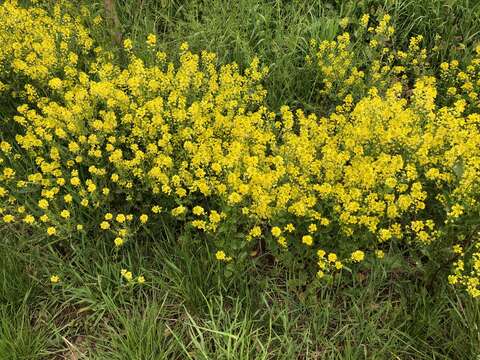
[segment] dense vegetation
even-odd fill
[[[0,357],[4,359],[66,358],[111,359],[293,359],[339,358],[470,359],[480,355],[479,309],[480,283],[480,97],[480,4],[466,1],[387,1],[333,2],[214,0],[180,2],[171,0],[91,3],[4,1],[0,6],[0,208],[1,256],[0,275]]]

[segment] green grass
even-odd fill
[[[222,0],[146,0],[136,1],[120,0],[117,9],[124,36],[143,44],[148,33],[158,34],[160,48],[170,52],[186,40],[194,51],[206,50],[216,52],[221,63],[236,62],[245,68],[255,56],[271,68],[265,84],[269,91],[267,102],[275,109],[284,104],[316,109],[312,91],[315,78],[305,67],[305,57],[308,51],[309,39],[332,39],[342,32],[339,22],[343,17],[356,18],[367,12],[372,16],[389,13],[396,28],[396,42],[401,46],[406,47],[411,36],[422,34],[425,39],[424,43],[429,49],[437,45],[438,49],[431,61],[438,63],[447,59],[466,56],[461,44],[469,48],[480,38],[480,2],[473,0],[343,0],[315,1],[291,0],[240,0],[236,1]],[[93,8],[101,14],[101,5]],[[436,40],[438,34],[441,38]]]
[[[2,256],[11,260],[0,264],[1,284],[0,359],[55,359],[74,355],[81,359],[476,359],[480,345],[480,307],[477,301],[456,293],[441,282],[428,290],[417,271],[402,264],[402,272],[398,264],[400,258],[388,253],[385,260],[369,267],[358,276],[345,273],[331,284],[306,287],[295,281],[295,274],[275,267],[266,267],[262,261],[255,261],[241,274],[225,277],[216,263],[207,260],[207,249],[200,247],[201,241],[179,241],[175,235],[166,233],[130,246],[125,255],[117,256],[103,245],[100,238],[74,247],[69,256],[60,257],[55,249],[50,249],[40,240],[22,245],[22,238],[2,247]],[[133,286],[122,283],[120,273],[122,267],[129,268],[136,274],[145,274],[147,284]],[[62,279],[60,284],[52,286],[48,279],[50,273],[59,273]]]
[[[207,244],[189,234],[177,234],[168,225],[153,238],[138,239],[127,244],[128,249],[117,254],[99,238],[80,239],[74,245],[50,244],[44,238],[34,238],[20,229],[15,233],[0,230],[0,359],[301,359],[477,359],[480,355],[480,306],[478,302],[453,290],[442,281],[435,281],[433,287],[427,286],[422,272],[392,253],[355,276],[347,272],[330,284],[306,287],[292,272],[269,265],[261,259],[255,259],[243,273],[225,274],[221,265],[210,260]],[[405,0],[334,1],[238,0],[150,0],[130,1],[124,0],[117,3],[123,35],[142,43],[149,32],[157,33],[161,49],[171,51],[187,40],[193,50],[205,49],[218,53],[220,63],[234,61],[245,67],[256,55],[271,68],[265,85],[269,90],[268,104],[275,110],[283,103],[314,108],[312,89],[315,79],[303,65],[310,38],[332,39],[340,32],[339,20],[345,16],[354,17],[364,12],[375,14],[387,11],[392,14],[399,39],[406,45],[409,36],[420,33],[425,36],[427,44],[434,46],[436,33],[442,36],[437,57],[430,60],[439,62],[456,53],[463,53],[458,44],[470,45],[478,40],[480,29],[480,3],[475,1]],[[142,286],[131,286],[122,281],[120,274],[122,267],[143,275],[148,281]],[[107,47],[112,45],[106,32],[96,31],[97,40]],[[103,13],[102,2],[88,3],[94,15]],[[54,286],[49,283],[50,274],[58,274],[63,281]]]

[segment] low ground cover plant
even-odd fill
[[[4,359],[436,359],[473,359],[479,357],[480,292],[479,166],[480,4],[467,0],[449,1],[375,0],[349,1],[219,0],[63,1],[10,0],[0,2],[0,356]]]
[[[330,279],[339,272],[354,269],[358,263],[382,258],[392,243],[414,256],[433,262],[451,258],[449,282],[464,287],[473,298],[480,295],[480,238],[478,233],[480,150],[479,120],[480,47],[475,48],[473,57],[465,62],[454,60],[442,63],[439,70],[429,65],[428,49],[422,48],[422,36],[413,37],[407,49],[397,48],[391,37],[395,31],[387,14],[375,20],[366,15],[351,24],[347,18],[341,25],[346,30],[333,41],[311,40],[311,53],[304,61],[319,78],[314,86],[324,113],[314,113],[298,108],[269,109],[264,100],[268,90],[261,85],[269,70],[255,59],[243,70],[235,64],[219,64],[214,53],[189,51],[188,44],[182,44],[177,57],[158,50],[155,35],[146,37],[147,55],[139,57],[134,42],[123,39],[123,62],[114,54],[95,45],[81,17],[72,16],[67,3],[57,3],[52,14],[40,6],[22,7],[15,1],[5,1],[0,8],[3,27],[0,36],[0,85],[2,101],[7,105],[2,120],[0,195],[2,219],[6,227],[25,227],[60,248],[98,232],[113,251],[128,252],[129,244],[167,224],[181,232],[193,233],[192,241],[208,241],[212,260],[224,262],[229,271],[262,254],[271,254],[276,262],[308,275],[309,279]],[[129,282],[135,279],[127,269],[121,273]]]

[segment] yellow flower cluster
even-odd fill
[[[17,1],[7,0],[0,5],[0,17],[2,21],[2,27],[0,33],[0,75],[2,79],[0,83],[0,94],[10,89],[15,97],[21,93],[32,100],[41,96],[37,92],[38,88],[29,82],[40,82],[49,86],[53,89],[61,90],[65,82],[76,76],[79,65],[79,57],[87,54],[93,49],[93,42],[87,29],[82,25],[80,20],[69,15],[67,11],[70,5],[66,2],[59,2],[55,5],[53,16],[39,6],[33,6],[27,9],[19,7]],[[16,79],[22,82],[23,88],[17,88],[13,86]],[[62,73],[63,80],[54,75]],[[3,81],[9,78],[11,80],[7,82]]]
[[[400,240],[412,245],[431,246],[441,243],[442,230],[478,209],[480,162],[480,138],[478,104],[480,54],[468,64],[466,72],[451,72],[451,64],[440,77],[423,74],[414,77],[409,89],[410,74],[417,74],[425,57],[420,37],[413,38],[408,51],[394,53],[386,45],[394,30],[385,16],[376,27],[368,28],[369,17],[362,17],[360,24],[370,36],[370,49],[381,47],[368,72],[357,67],[351,52],[351,36],[345,33],[334,42],[321,42],[314,57],[325,82],[321,93],[340,105],[323,117],[282,106],[278,116],[264,105],[266,91],[258,84],[268,72],[256,58],[242,73],[235,63],[218,66],[214,53],[193,54],[183,43],[178,61],[169,61],[165,53],[156,51],[154,34],[145,39],[153,56],[147,61],[135,55],[135,44],[127,39],[124,44],[129,63],[121,67],[115,63],[113,55],[94,46],[80,21],[68,15],[59,2],[53,16],[37,7],[25,10],[12,0],[0,4],[0,22],[7,25],[0,29],[0,87],[18,106],[15,116],[2,120],[7,123],[0,147],[0,213],[4,223],[22,222],[51,236],[74,237],[76,232],[103,231],[117,249],[121,247],[127,239],[167,218],[206,234],[213,240],[215,259],[231,262],[257,248],[261,240],[279,259],[304,259],[306,268],[313,259],[320,278],[327,271],[341,271],[344,262],[361,263],[367,256],[360,248],[383,258],[382,243]],[[467,278],[456,273],[456,282],[466,285],[473,296],[479,290],[478,275]],[[125,270],[121,275],[130,282],[134,275]],[[476,254],[472,259],[475,268],[478,261]]]
[[[126,269],[122,269],[121,272],[121,276],[129,283],[133,283],[134,279],[134,277],[131,271],[129,271]],[[136,281],[139,284],[144,284],[145,282],[146,281],[144,276],[140,275],[141,276],[137,276]]]

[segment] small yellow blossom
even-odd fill
[[[193,207],[192,211],[194,215],[195,215],[199,216],[204,214],[205,212],[203,208],[203,207],[196,205],[198,206]]]
[[[458,244],[455,244],[452,249],[454,253],[458,254],[462,254],[463,250],[462,246]]]
[[[326,253],[324,250],[320,249],[318,251],[317,249],[317,254],[318,258],[325,258],[323,257],[327,254]]]
[[[123,46],[125,50],[129,51],[133,49],[133,43],[131,39],[125,39],[123,43]]]
[[[121,271],[121,275],[128,281],[130,282],[133,278],[133,276],[132,272],[125,269],[122,269]]]
[[[39,199],[38,206],[42,209],[47,209],[49,205],[49,202],[45,199],[41,199],[40,201]]]
[[[56,233],[57,232],[55,227],[51,226],[47,228],[47,234],[51,236],[55,235]]]
[[[220,251],[217,251],[215,255],[216,259],[221,261],[226,259],[226,255],[224,251],[222,250],[218,250]]]
[[[157,40],[156,35],[154,34],[149,34],[147,37],[146,43],[150,46],[154,46],[156,44]]]
[[[287,246],[287,241],[285,237],[284,236],[280,236],[279,238],[278,236],[277,242],[281,247],[285,249],[288,245]]]
[[[273,236],[275,237],[279,237],[281,234],[281,230],[280,228],[275,226],[276,227],[273,227],[271,231]]]
[[[455,285],[458,281],[458,276],[454,275],[449,275],[448,278],[448,282],[453,285]]]
[[[302,243],[307,245],[308,246],[312,246],[313,242],[313,237],[310,235],[304,235],[302,238]]]
[[[33,224],[35,221],[35,217],[31,215],[26,215],[24,219],[22,220],[26,223],[29,224]]]
[[[260,237],[262,233],[261,228],[259,226],[255,226],[250,230],[249,235],[254,238]]]
[[[351,255],[351,260],[355,262],[360,262],[364,260],[365,256],[364,252],[360,250],[356,250],[358,251],[354,251]]]
[[[333,263],[337,261],[337,255],[334,253],[329,253],[327,258],[329,262]]]

